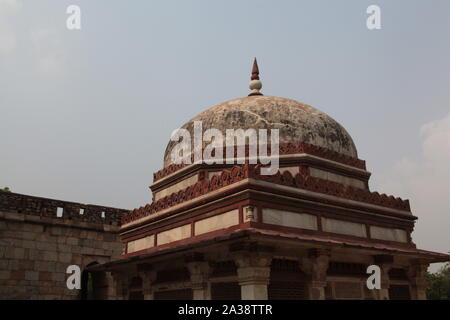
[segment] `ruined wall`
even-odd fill
[[[29,196],[12,193],[0,192],[0,299],[79,299],[81,294],[80,290],[69,290],[66,286],[67,275],[66,270],[69,265],[79,265],[81,269],[92,263],[103,263],[120,256],[122,252],[122,246],[118,233],[121,215],[126,210]]]

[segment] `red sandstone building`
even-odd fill
[[[345,129],[329,116],[310,106],[290,99],[262,95],[256,64],[252,78],[250,96],[229,101],[212,107],[185,124],[183,128],[193,131],[193,121],[202,121],[204,130],[211,128],[222,130],[229,128],[280,129],[279,171],[274,175],[261,175],[259,164],[209,165],[200,163],[185,165],[172,164],[170,158],[174,144],[169,142],[164,159],[164,168],[156,173],[152,185],[153,201],[145,206],[122,214],[120,227],[112,225],[108,232],[120,234],[123,251],[121,256],[110,254],[101,259],[82,260],[85,267],[94,260],[100,264],[89,266],[85,274],[93,277],[94,298],[118,299],[425,299],[425,273],[430,263],[450,260],[448,255],[417,249],[410,236],[417,218],[412,213],[408,201],[370,191],[368,183],[371,173],[367,171],[365,161],[359,159],[352,139]],[[374,264],[381,267],[381,290],[369,290],[366,285],[367,267]]]
[[[255,62],[250,87],[253,91],[248,97],[232,100],[215,106],[203,112],[182,127],[192,131],[194,121],[202,121],[204,130],[211,128],[222,130],[229,128],[280,129],[280,169],[275,175],[261,175],[259,165],[208,165],[204,164],[174,165],[169,159],[174,143],[169,143],[165,156],[163,169],[154,175],[152,203],[123,215],[120,235],[125,247],[123,258],[96,267],[112,273],[117,294],[124,299],[395,299],[425,299],[424,275],[429,263],[449,260],[447,255],[417,249],[411,238],[416,218],[411,212],[408,201],[370,191],[368,184],[370,173],[366,169],[365,161],[358,159],[356,147],[347,131],[329,116],[310,106],[288,99],[261,95],[258,69]],[[381,290],[368,290],[366,284],[366,267],[373,264],[381,266]]]

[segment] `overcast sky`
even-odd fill
[[[149,202],[152,173],[162,168],[164,150],[172,131],[203,110],[223,101],[247,95],[252,58],[258,56],[264,94],[291,98],[314,106],[330,115],[344,126],[354,139],[361,159],[366,159],[368,170],[372,172],[371,189],[410,199],[413,212],[419,219],[413,238],[420,248],[445,252],[450,251],[450,69],[450,1],[383,1],[379,0],[327,1],[201,1],[126,1],[0,0],[0,187],[6,186],[19,193],[132,209]],[[367,8],[371,3],[381,6],[381,30],[368,30],[366,26]],[[81,30],[68,31],[66,8],[73,3],[81,8]]]

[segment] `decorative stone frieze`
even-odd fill
[[[152,203],[129,212],[122,217],[122,224],[126,224],[139,219],[143,218],[160,211],[193,199],[243,180],[250,178],[270,182],[276,184],[297,188],[347,199],[399,210],[410,212],[409,201],[379,193],[346,185],[332,181],[309,176],[302,170],[294,176],[289,171],[285,171],[281,174],[279,170],[276,175],[261,175],[259,165],[253,165],[245,164],[234,166],[231,170],[223,169],[220,174],[216,174],[209,179],[205,179],[196,183],[195,184]]]
[[[280,143],[279,148],[279,154],[282,155],[301,154],[305,153],[337,162],[365,170],[366,166],[365,161],[336,152],[325,148],[302,142],[290,142],[286,143]],[[154,183],[155,182],[186,167],[188,164],[171,164],[153,174]],[[245,145],[245,154],[247,158],[249,155],[249,146]],[[237,146],[234,146],[233,156],[237,156]],[[223,155],[227,155],[227,147],[224,146]],[[191,161],[193,164],[193,155]],[[269,147],[268,150],[272,150]]]

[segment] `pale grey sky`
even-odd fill
[[[420,219],[413,237],[420,248],[450,252],[450,205],[448,200],[450,185],[450,0],[400,1],[363,0],[341,1],[210,1],[202,0],[152,1],[0,0],[0,186],[8,186],[15,192],[75,201],[121,207],[131,209],[149,202],[152,173],[162,167],[163,153],[172,131],[203,110],[215,104],[247,94],[252,58],[258,56],[265,94],[292,98],[314,106],[332,116],[348,130],[372,174],[371,189],[410,199],[413,211]],[[66,7],[72,4],[80,5],[82,12],[82,30],[69,32],[66,27]],[[366,28],[366,9],[371,3],[381,6],[382,30],[370,31]]]

